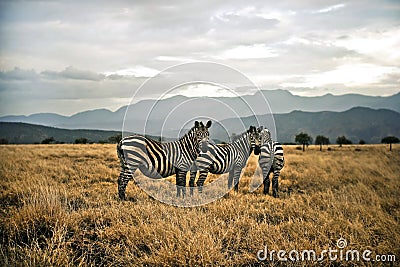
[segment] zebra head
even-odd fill
[[[262,126],[261,126],[257,129],[259,133],[260,143],[261,146],[267,143],[271,143],[272,139],[271,140],[271,135],[270,131]]]
[[[247,130],[251,150],[254,150],[255,155],[258,155],[260,152],[260,139],[258,130],[254,126],[250,126],[249,130]]]
[[[209,129],[212,123],[209,119],[205,126],[202,122],[195,121],[195,132],[196,140],[198,143],[201,150],[201,152],[206,153],[208,149],[209,135]]]

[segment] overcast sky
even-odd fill
[[[129,103],[132,95],[141,83],[168,67],[184,62],[207,61],[223,64],[239,70],[263,89],[286,89],[297,95],[311,96],[315,95],[355,93],[384,96],[400,92],[400,0],[348,1],[299,1],[295,0],[269,1],[176,1],[0,1],[0,115],[52,112],[69,115],[80,111],[98,108],[116,109]],[[153,98],[157,95],[150,88],[143,97]],[[190,91],[181,93],[190,95]]]

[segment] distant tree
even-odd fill
[[[340,136],[338,137],[337,138],[336,143],[340,145],[341,148],[343,144],[351,144],[353,143],[344,136]]]
[[[48,137],[50,138],[46,138],[41,141],[41,144],[50,144],[55,142],[55,139],[52,137]]]
[[[120,142],[122,138],[122,134],[117,134],[115,135],[114,135],[108,138],[108,141],[111,143],[118,143]]]
[[[331,142],[329,142],[329,138],[326,137],[322,135],[318,135],[315,140],[315,145],[320,145],[320,151],[322,151],[322,145],[327,145]]]
[[[386,136],[388,137],[384,137],[381,141],[381,143],[385,143],[390,145],[390,151],[392,151],[392,144],[397,143],[399,143],[400,142],[399,138],[398,138],[394,136]]]
[[[362,138],[359,142],[360,146],[361,145],[367,144],[366,143]]]
[[[312,137],[310,136],[306,133],[300,132],[302,133],[300,133],[295,136],[295,142],[303,145],[303,151],[304,153],[305,149],[306,144],[308,146],[311,142],[312,144]]]
[[[1,138],[0,140],[0,144],[8,144],[8,140],[4,138]]]
[[[87,144],[88,143],[88,139],[84,138],[79,138],[75,140],[75,144]]]

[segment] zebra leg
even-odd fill
[[[264,178],[263,182],[264,186],[263,191],[264,194],[269,194],[270,182],[270,175],[271,171],[268,171]]]
[[[269,178],[272,166],[271,168],[268,168],[267,166],[260,164],[262,169],[263,179],[263,186],[264,184],[263,193],[265,194],[269,194],[270,182],[270,178]]]
[[[233,180],[234,174],[234,170],[232,170],[229,172],[228,183],[228,189],[230,190],[232,187]]]
[[[128,167],[122,167],[121,170],[118,180],[118,190],[119,198],[122,200],[126,200],[126,196],[125,193],[128,182],[133,178],[132,174]]]
[[[182,192],[182,197],[184,198],[186,194],[186,172],[179,169],[177,169],[176,172],[176,183],[177,193],[177,197],[180,197]]]
[[[199,176],[197,183],[198,191],[200,193],[202,193],[203,189],[203,186],[208,174],[208,171],[200,171]]]
[[[195,184],[195,180],[197,172],[198,171],[190,171],[190,178],[189,182],[190,192],[190,196],[193,196],[193,192]]]
[[[281,171],[277,170],[275,171],[274,172],[272,182],[272,187],[273,197],[277,198],[278,196],[278,180],[280,173],[280,172]]]
[[[240,175],[242,171],[242,168],[236,168],[235,167],[234,172],[233,178],[235,187],[234,188],[235,191],[238,192],[238,187],[239,183]]]
[[[132,168],[132,170],[129,169],[125,159],[125,156],[123,151],[121,147],[122,143],[120,141],[117,146],[117,154],[120,161],[120,167],[121,169],[120,174],[118,178],[118,193],[119,197],[122,201],[126,199],[125,191],[129,180],[133,179],[133,175],[136,171],[137,167]]]
[[[198,171],[197,167],[196,162],[193,162],[193,163],[189,170],[190,172],[190,178],[189,183],[190,191],[190,195],[193,196],[193,192],[195,184],[195,180],[197,173],[197,169]]]

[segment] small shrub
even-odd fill
[[[0,139],[0,144],[8,144],[9,143],[7,139],[3,138]]]
[[[50,138],[44,138],[46,139],[42,140],[41,144],[51,144],[55,143],[55,139],[52,137],[48,137]]]
[[[75,140],[75,144],[87,144],[88,143],[88,139],[84,138],[79,138]]]

